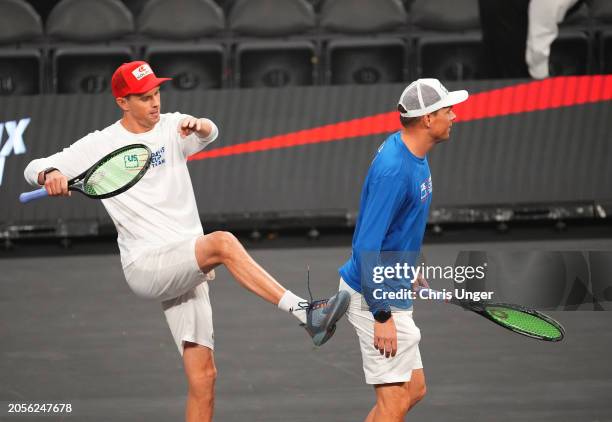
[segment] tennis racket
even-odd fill
[[[124,192],[136,184],[143,176],[149,168],[151,160],[151,151],[145,144],[131,144],[118,149],[105,156],[84,172],[68,182],[68,190],[77,191],[91,198],[98,199],[108,198]],[[48,196],[45,187],[37,190],[20,194],[19,198],[20,202],[25,203]]]
[[[516,333],[539,340],[555,342],[561,341],[564,337],[565,331],[561,324],[544,313],[518,305],[503,303],[497,303],[485,301],[459,300],[454,297],[449,300],[444,299],[442,292],[436,291],[432,289],[421,289],[420,291],[432,298],[444,301],[474,312],[503,327]]]

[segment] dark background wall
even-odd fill
[[[601,101],[586,104],[458,122],[453,127],[450,142],[438,146],[429,156],[434,186],[433,207],[466,207],[487,204],[560,203],[570,201],[612,202],[612,175],[610,138],[612,102]],[[379,133],[370,136],[352,137],[321,143],[192,161],[189,166],[202,218],[266,216],[273,218],[356,214],[362,181],[375,151],[389,133]],[[162,109],[211,117],[220,127],[220,137],[209,149],[218,148],[393,111],[404,84],[369,86],[303,87],[268,89],[216,90],[200,94],[168,92],[163,94]],[[109,222],[101,204],[75,195],[69,200],[51,199],[23,205],[17,201],[18,193],[29,189],[23,178],[23,170],[31,159],[52,154],[93,130],[105,127],[121,117],[110,95],[50,95],[49,96],[0,98],[0,122],[28,117],[32,119],[24,135],[27,153],[7,157],[0,193],[0,224],[88,219]],[[486,93],[495,88],[517,85],[516,81],[482,81],[448,85],[449,89],[467,88],[472,94]],[[5,131],[1,138],[3,146],[8,136]]]

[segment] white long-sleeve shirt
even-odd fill
[[[116,227],[123,268],[149,250],[176,241],[184,240],[203,234],[203,231],[187,166],[187,157],[201,150],[218,137],[218,130],[215,124],[211,122],[212,130],[207,138],[199,138],[195,133],[182,139],[178,131],[178,125],[186,115],[178,113],[168,113],[160,115],[160,120],[149,132],[136,134],[127,131],[119,121],[102,130],[90,133],[62,151],[45,158],[37,159],[29,163],[24,172],[25,179],[34,186],[38,186],[38,174],[46,168],[53,167],[61,171],[69,180],[79,175],[105,155],[125,145],[140,143],[147,145],[152,150],[152,159],[150,168],[139,182],[125,192],[101,201]]]

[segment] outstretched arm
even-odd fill
[[[177,130],[181,138],[181,144],[183,152],[186,157],[200,151],[217,138],[218,134],[218,128],[212,121],[206,118],[198,118],[190,116],[185,116],[180,121],[178,125]]]
[[[67,184],[68,180],[77,176],[90,166],[96,161],[96,157],[100,154],[100,142],[96,142],[95,136],[92,133],[79,140],[63,150],[48,157],[32,160],[24,170],[24,176],[27,182],[33,186],[38,187],[44,185],[50,195],[68,195]],[[53,168],[57,170],[53,171],[48,170]]]

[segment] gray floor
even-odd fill
[[[0,259],[0,421],[63,420],[88,421],[182,421],[186,389],[179,355],[172,341],[159,304],[139,300],[129,290],[123,278],[118,256],[110,255]],[[612,312],[556,312],[552,314],[566,326],[567,340],[558,344],[539,342],[507,332],[474,315],[445,304],[422,302],[416,305],[415,319],[423,334],[421,348],[428,384],[428,395],[406,420],[415,421],[502,421],[597,422],[612,421]],[[222,269],[211,289],[215,320],[216,358],[219,370],[216,421],[361,421],[373,404],[373,390],[364,384],[357,341],[351,327],[343,320],[333,341],[316,350],[294,319],[239,288]],[[290,289],[305,295],[305,266],[310,263],[314,294],[322,296],[332,293],[337,285],[336,267],[347,257],[348,247],[340,248],[254,250],[255,258]],[[8,403],[44,403],[72,403],[73,413],[62,416],[34,416],[7,414]],[[611,240],[504,243],[502,248],[531,249],[612,249]],[[501,244],[430,245],[424,249],[430,263],[451,262],[458,250],[498,248]]]

